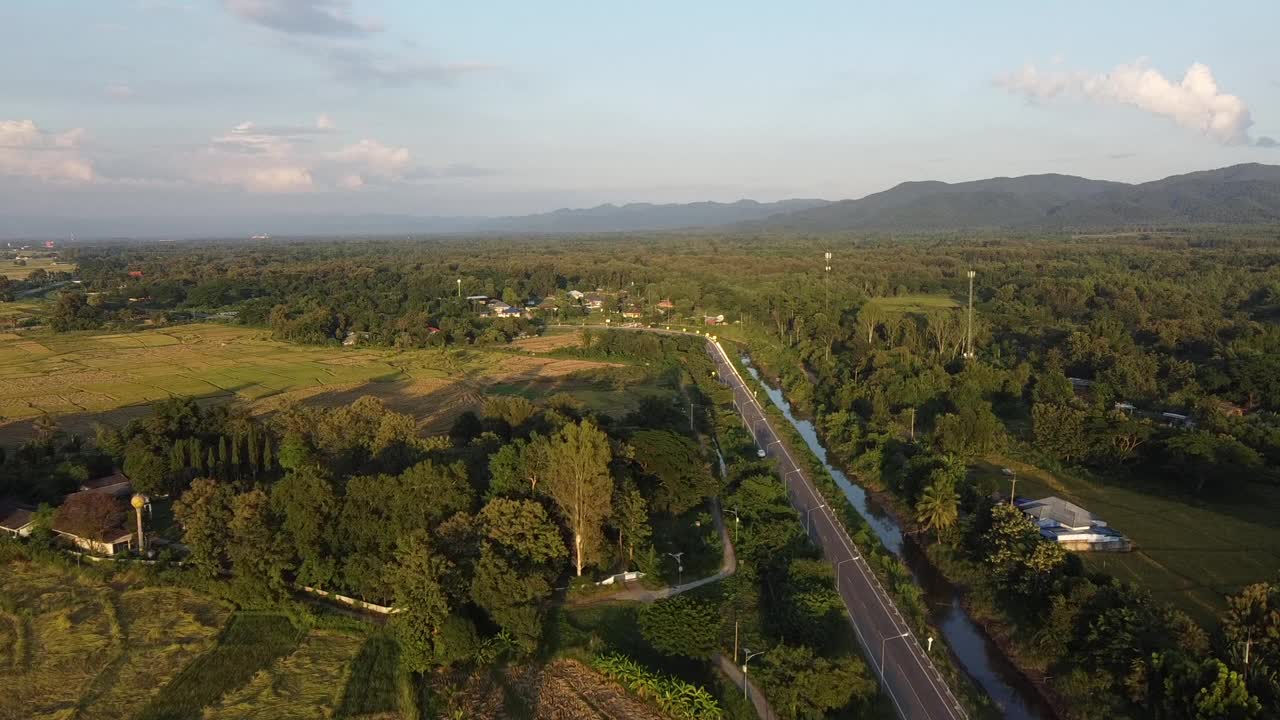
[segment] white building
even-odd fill
[[[1037,526],[1042,536],[1071,550],[1104,550],[1127,551],[1132,549],[1132,543],[1120,533],[1110,528],[1105,521],[1076,504],[1054,496],[1040,499],[1015,501],[1015,505],[1030,517]]]

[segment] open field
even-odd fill
[[[1081,553],[1087,566],[1148,588],[1157,599],[1175,604],[1207,627],[1215,625],[1217,614],[1225,607],[1224,598],[1247,584],[1274,579],[1280,563],[1280,521],[1273,511],[1280,506],[1280,489],[1253,484],[1239,497],[1205,503],[1178,496],[1159,495],[1128,486],[1105,486],[1083,480],[1056,476],[1033,466],[1004,459],[980,463],[977,472],[1000,474],[1000,467],[1013,467],[1018,473],[1017,495],[1025,497],[1056,495],[1081,505],[1133,540],[1137,546],[1132,553]],[[1008,478],[1000,475],[997,482],[1007,492]]]
[[[264,720],[307,719],[332,716],[340,701],[349,677],[352,663],[365,639],[359,635],[329,630],[316,630],[309,633],[293,653],[257,673],[247,684],[226,694],[219,701],[205,709],[202,717],[206,720],[249,720],[257,718]]]
[[[563,328],[552,328],[544,335],[521,339],[511,343],[513,348],[534,353],[545,353],[564,348],[577,347],[581,344],[579,330]]]
[[[12,256],[0,257],[0,274],[11,279],[25,279],[33,270],[42,269],[51,272],[74,272],[76,268],[75,264],[59,260],[55,257],[39,256],[31,257],[24,261],[25,265],[17,263]]]
[[[215,645],[218,630],[225,622],[229,611],[219,603],[182,589],[115,587],[54,566],[13,561],[0,569],[5,581],[0,589],[4,609],[0,614],[0,673],[6,691],[0,693],[0,720],[47,718],[121,719],[132,717],[144,702],[194,658]]]
[[[960,303],[947,296],[925,295],[901,295],[903,296],[874,298],[869,301],[887,313],[923,312],[936,309],[947,309],[960,307]]]
[[[581,371],[611,367],[608,363],[524,355],[498,350],[393,349],[314,347],[272,341],[266,331],[215,324],[196,324],[124,334],[56,333],[0,334],[0,445],[12,445],[30,436],[30,420],[45,413],[55,416],[63,430],[89,436],[96,421],[119,425],[147,413],[152,402],[174,396],[191,396],[212,401],[241,400],[256,413],[270,412],[288,400],[332,406],[347,403],[363,395],[376,395],[391,409],[416,416],[424,432],[443,432],[460,412],[480,407],[487,392],[536,396],[559,392],[581,383],[568,381]],[[639,401],[620,396],[624,412]],[[592,405],[609,405],[614,401],[597,399]]]

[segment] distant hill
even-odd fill
[[[653,231],[711,227],[760,220],[774,215],[819,208],[830,202],[814,199],[792,199],[766,203],[743,199],[733,203],[699,202],[684,204],[664,204],[634,203],[623,205],[606,204],[586,209],[560,209],[549,213],[489,219],[475,223],[471,229],[483,232],[529,232],[533,233],[580,232]]]
[[[940,182],[909,182],[857,200],[845,200],[810,209],[774,216],[751,226],[761,228],[813,231],[850,230],[931,230],[1004,227],[1111,227],[1140,224],[1256,223],[1280,222],[1280,166],[1248,164],[1166,178],[1158,181],[1134,185],[1062,175],[1036,175],[1013,178],[997,178],[952,184]]]

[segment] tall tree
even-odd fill
[[[189,548],[192,563],[206,576],[215,577],[227,568],[227,542],[233,494],[228,487],[211,478],[197,478],[174,504],[173,513],[183,530],[183,544]]]
[[[266,492],[260,489],[254,489],[235,496],[231,502],[231,517],[228,528],[230,534],[227,551],[235,578],[248,593],[255,596],[281,596],[285,588],[283,574],[287,566],[286,554],[271,520],[270,499]]]
[[[550,442],[548,449],[549,472],[546,484],[547,491],[565,518],[573,538],[573,550],[576,575],[581,576],[584,567],[593,560],[600,544],[603,521],[610,515],[613,483],[609,470],[609,464],[612,456],[608,437],[588,419],[578,423],[570,423],[561,428]]]
[[[289,473],[271,488],[272,509],[281,516],[284,539],[297,559],[297,580],[306,585],[325,585],[334,579],[336,572],[335,563],[330,550],[334,521],[337,514],[337,503],[332,486],[321,470],[310,466],[305,466]]]
[[[416,672],[424,672],[434,666],[438,654],[437,639],[450,612],[448,601],[440,580],[448,572],[448,560],[434,552],[425,531],[416,531],[404,539],[396,555],[396,561],[389,571],[389,578],[396,604],[402,611],[393,616],[392,624],[401,648],[401,659],[407,669]]]

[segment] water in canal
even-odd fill
[[[902,559],[921,588],[929,608],[930,622],[940,630],[963,668],[993,700],[1004,718],[1046,720],[1056,717],[1036,690],[1011,663],[963,609],[958,590],[931,566],[916,543],[904,543],[902,531],[893,518],[878,507],[861,487],[851,482],[844,473],[827,462],[827,453],[810,421],[796,418],[781,392],[762,379],[756,368],[744,357],[743,362],[752,376],[763,385],[769,398],[801,435],[810,449],[822,462],[858,513],[864,518],[887,549]]]

